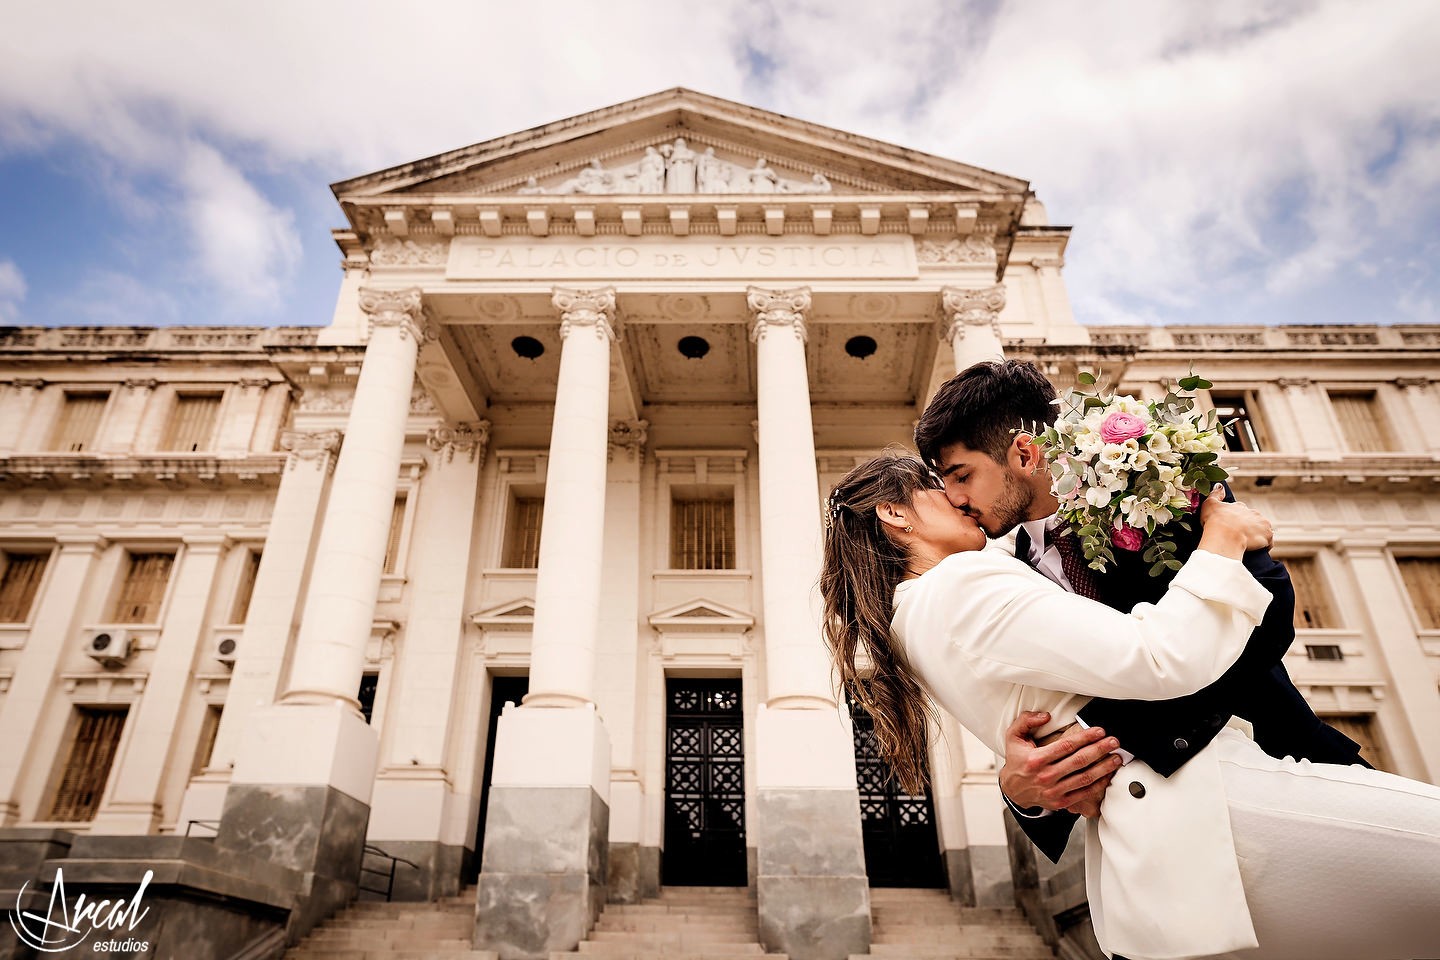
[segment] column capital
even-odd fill
[[[628,420],[620,419],[611,421],[608,440],[608,458],[612,461],[617,451],[623,451],[632,457],[637,456],[643,451],[648,435],[648,421],[641,419]]]
[[[1302,378],[1280,378],[1275,382],[1283,389],[1306,389],[1313,385],[1312,379],[1300,377]]]
[[[1414,377],[1410,378],[1397,378],[1394,382],[1397,387],[1404,389],[1423,389],[1429,387],[1432,382],[1430,378],[1422,377]]]
[[[597,336],[606,337],[613,341],[618,339],[615,322],[615,291],[613,287],[585,289],[555,287],[552,293],[552,304],[561,314],[561,339],[567,338],[572,331],[582,328],[592,328]]]
[[[358,299],[360,308],[366,314],[371,335],[377,326],[390,326],[397,327],[402,337],[413,337],[418,343],[426,338],[426,324],[422,309],[422,290],[418,286],[400,289],[359,288]]]
[[[1006,302],[1005,286],[997,284],[986,288],[943,287],[941,291],[943,314],[939,327],[939,337],[949,343],[965,337],[968,327],[988,327],[999,339],[998,317]]]
[[[110,544],[109,540],[103,536],[86,534],[63,534],[55,537],[56,542],[61,551],[81,553],[87,552],[98,553],[108,548]]]
[[[10,385],[17,389],[40,389],[45,385],[46,381],[40,378],[16,378],[10,381]]]
[[[463,423],[452,426],[446,425],[430,429],[427,434],[427,446],[440,455],[441,462],[449,464],[457,452],[468,454],[468,461],[473,464],[484,456],[488,443],[491,424],[487,419],[471,423]]]
[[[281,435],[280,447],[290,454],[286,469],[294,470],[301,461],[311,461],[318,467],[333,469],[334,461],[333,454],[339,449],[343,434],[337,430],[307,432],[288,430]]]
[[[123,386],[128,389],[135,390],[152,390],[158,387],[159,381],[153,378],[139,378],[135,379],[127,379],[123,381]]]
[[[236,385],[242,389],[254,389],[263,390],[268,388],[272,384],[277,382],[264,377],[246,378],[242,377],[236,381]]]
[[[233,542],[227,534],[189,534],[182,538],[187,554],[220,553],[232,546]]]
[[[747,306],[755,317],[751,332],[751,342],[759,342],[771,327],[789,327],[803,343],[807,337],[805,315],[810,308],[812,300],[810,288],[806,287],[779,290],[750,286],[747,290]]]

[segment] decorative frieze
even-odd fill
[[[755,318],[751,331],[751,342],[760,342],[772,328],[787,328],[803,342],[807,339],[805,316],[811,305],[812,299],[810,289],[806,287],[783,290],[774,290],[751,286],[747,288],[747,305]]]
[[[947,241],[925,240],[917,243],[917,257],[921,265],[936,265],[978,263],[993,263],[997,260],[994,242],[990,237],[972,233],[963,237],[953,238]]]
[[[457,453],[465,454],[471,464],[483,458],[489,437],[491,423],[485,419],[474,423],[464,423],[451,426],[447,425],[433,428],[427,432],[427,446],[438,453],[442,462],[449,464]]]
[[[445,266],[449,255],[449,243],[445,241],[418,241],[411,239],[398,240],[394,239],[381,239],[370,253],[370,264],[377,267],[398,266]]]

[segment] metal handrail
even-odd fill
[[[382,849],[371,844],[365,844],[363,852],[364,856],[371,856],[390,861],[387,869],[378,869],[365,866],[363,855],[358,886],[360,891],[384,896],[385,901],[389,902],[392,898],[396,866],[401,863],[418,870],[419,865],[401,857],[392,856]],[[365,876],[368,872],[384,878],[384,889],[365,886]]]
[[[218,834],[221,821],[217,820],[192,819],[187,821],[184,837],[189,838],[192,834],[192,828],[198,825],[210,830],[215,831],[207,836],[199,837],[199,839],[214,839]]]

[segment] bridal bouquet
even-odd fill
[[[1227,478],[1227,472],[1217,464],[1219,453],[1225,449],[1224,427],[1213,410],[1202,414],[1195,412],[1192,390],[1212,387],[1210,382],[1193,375],[1184,378],[1160,400],[1143,402],[1129,396],[1103,395],[1094,389],[1096,376],[1081,372],[1078,386],[1055,401],[1062,412],[1056,422],[1037,435],[1049,464],[1060,518],[1077,535],[1089,567],[1101,572],[1116,561],[1112,548],[1142,552],[1151,576],[1180,568],[1175,539],[1176,528],[1191,529],[1189,518],[1215,484]]]

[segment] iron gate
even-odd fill
[[[664,883],[671,885],[744,886],[747,882],[744,815],[743,713],[740,680],[669,679],[667,685],[665,844],[663,865]]]
[[[872,887],[940,887],[945,885],[933,803],[929,790],[918,796],[905,793],[894,778],[890,766],[881,756],[870,715],[847,695],[854,731],[856,767],[867,875]]]

